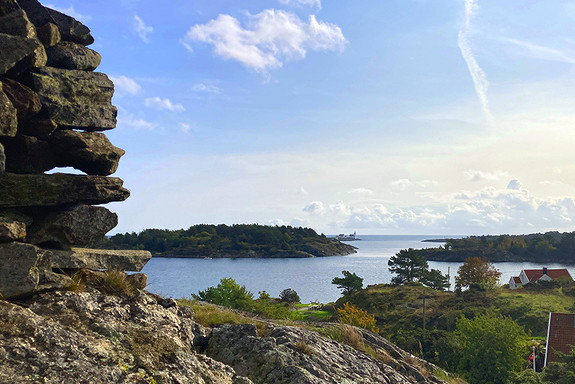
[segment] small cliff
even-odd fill
[[[41,293],[20,302],[0,301],[0,382],[11,383],[190,383],[247,384],[251,383],[288,384],[368,384],[382,383],[391,384],[444,383],[433,375],[437,368],[406,353],[384,339],[366,330],[353,327],[353,332],[365,348],[360,350],[323,336],[302,326],[285,326],[253,318],[253,324],[228,324],[209,329],[196,322],[193,309],[177,305],[175,301],[144,292],[133,295],[112,295],[93,290],[84,292],[58,291]],[[322,327],[338,327],[327,324]]]

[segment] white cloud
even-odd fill
[[[319,21],[312,14],[307,23],[294,14],[281,10],[267,9],[256,15],[248,15],[249,20],[245,28],[241,25],[239,20],[229,15],[221,15],[205,24],[192,26],[181,42],[189,47],[191,42],[197,41],[212,44],[217,55],[227,60],[235,60],[252,69],[265,73],[269,70],[281,67],[284,61],[304,59],[308,50],[323,51],[344,50],[346,40],[340,28],[336,25]]]
[[[434,180],[413,181],[404,177],[403,179],[399,179],[391,181],[390,184],[393,189],[400,191],[404,191],[409,188],[416,187],[424,189],[438,184],[438,182]]]
[[[140,38],[140,39],[146,43],[149,43],[149,39],[148,35],[152,33],[153,31],[153,27],[149,26],[147,26],[144,22],[139,16],[135,15],[134,17],[133,28]]]
[[[470,170],[464,171],[464,173],[467,179],[474,182],[483,181],[494,181],[509,176],[508,173],[500,170],[490,171],[483,171],[479,170],[469,169]]]
[[[509,190],[520,190],[522,189],[522,185],[520,182],[520,181],[513,179],[515,180],[512,180],[508,183],[507,188]]]
[[[160,110],[167,110],[176,112],[180,112],[186,110],[182,104],[174,104],[171,100],[167,99],[163,99],[159,97],[154,97],[152,98],[146,98],[144,103],[146,107],[154,108]]]
[[[134,116],[128,113],[121,113],[118,117],[118,126],[121,127],[123,126],[135,129],[139,129],[152,130],[156,129],[159,126],[155,123],[149,122],[143,119],[134,117]]]
[[[202,83],[196,83],[192,88],[193,91],[198,92],[202,92],[216,94],[221,94],[221,89],[213,85],[206,84]]]
[[[523,48],[529,56],[534,58],[552,61],[556,61],[571,64],[575,64],[575,58],[567,52],[563,51],[557,49],[539,45],[527,41],[510,38],[502,38],[501,40],[516,46]]]
[[[46,4],[45,6],[52,9],[72,17],[82,22],[86,22],[90,20],[91,16],[84,15],[77,12],[71,4],[68,8],[57,7],[51,4]]]
[[[321,214],[325,212],[325,208],[322,202],[320,201],[313,201],[315,202],[311,202],[304,207],[302,210],[311,214]]]
[[[321,0],[279,0],[280,3],[285,5],[296,6],[305,6],[316,7],[317,9],[321,9]]]
[[[374,192],[371,190],[367,188],[354,188],[347,193],[352,194],[359,194],[374,195]]]
[[[467,65],[473,81],[477,95],[482,106],[485,115],[489,122],[492,123],[493,117],[489,108],[488,97],[487,93],[489,84],[485,73],[479,65],[474,55],[469,42],[469,36],[471,28],[471,20],[475,11],[478,7],[476,0],[465,0],[465,18],[458,35],[458,43],[463,57]]]
[[[179,123],[180,128],[183,132],[188,133],[191,129],[192,128],[190,124],[181,122],[182,123]]]
[[[116,88],[122,91],[132,94],[137,94],[142,87],[134,80],[128,77],[122,75],[116,76],[110,75],[109,77],[113,82]]]

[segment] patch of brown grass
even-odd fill
[[[295,344],[295,345],[294,349],[299,352],[309,356],[311,356],[314,352],[313,348],[305,342],[301,340]]]

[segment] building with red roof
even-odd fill
[[[534,282],[539,281],[550,281],[558,279],[564,279],[573,280],[568,270],[564,268],[562,269],[549,269],[545,267],[539,269],[525,269],[520,272],[519,276],[510,278],[509,285],[510,289],[515,289],[523,285]]]
[[[560,361],[557,351],[568,355],[575,344],[575,314],[550,313],[547,337],[545,360],[545,367],[550,362],[555,362]]]

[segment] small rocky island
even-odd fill
[[[134,233],[117,234],[111,237],[103,246],[115,249],[144,249],[149,251],[156,257],[208,258],[299,258],[341,256],[356,253],[356,248],[332,238],[317,234],[313,229],[307,228],[287,226],[267,226],[255,224],[219,225],[212,225],[202,224],[192,226],[188,229],[172,230],[146,229],[138,234]]]

